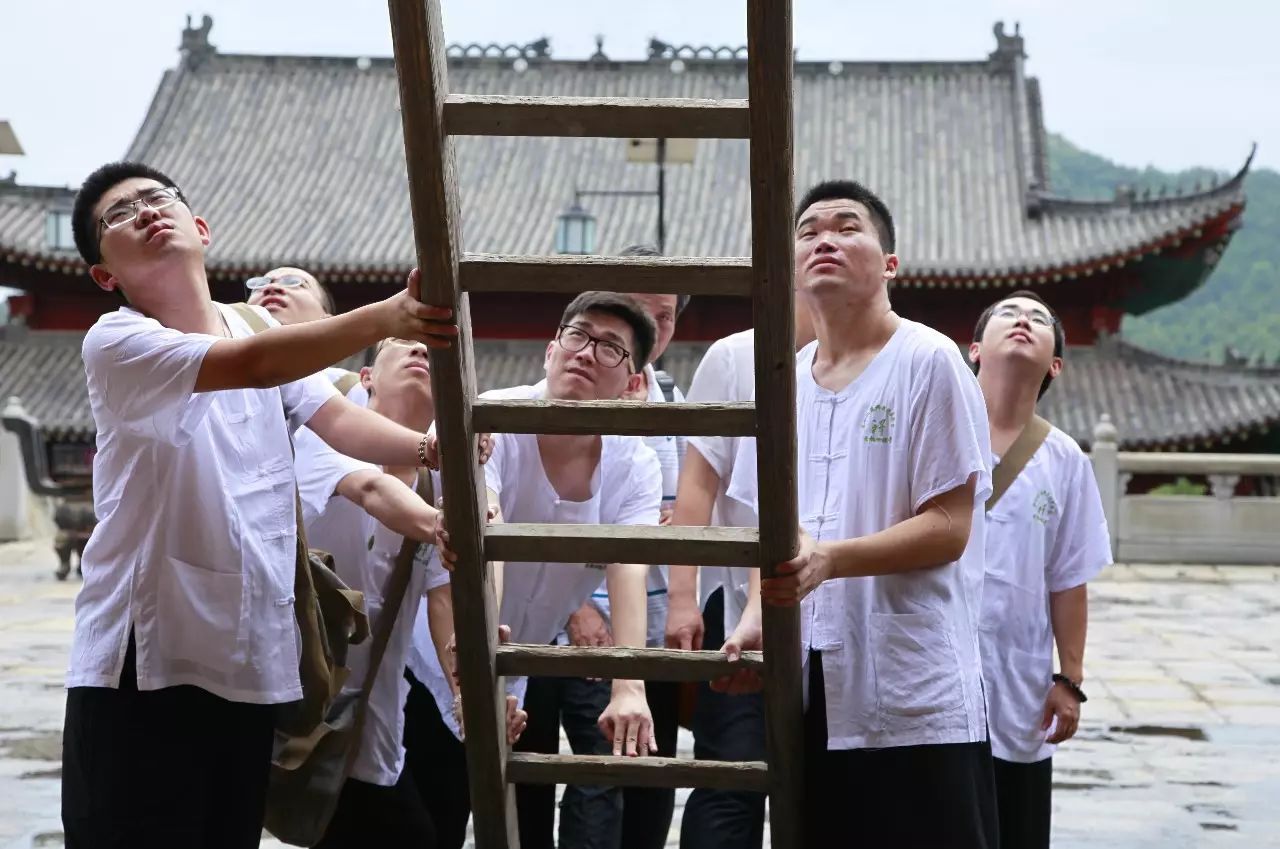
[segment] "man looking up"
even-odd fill
[[[1097,485],[1089,459],[1069,436],[1036,416],[1037,402],[1062,371],[1065,338],[1060,319],[1037,294],[1020,290],[986,308],[977,322],[969,354],[987,403],[993,452],[1018,465],[994,473],[999,481],[1016,474],[996,502],[987,504],[986,572],[981,616],[981,645],[1002,846],[1047,849],[1050,840],[1052,757],[1057,745],[1075,735],[1083,700],[1083,658],[1087,626],[1087,583],[1111,562],[1110,539]],[[1053,647],[1056,640],[1060,665],[1058,674],[1053,670]]]
[[[97,287],[123,295],[129,305],[101,317],[86,335],[83,350],[90,403],[98,434],[93,479],[97,526],[85,549],[68,678],[63,757],[63,819],[68,846],[257,847],[273,740],[273,705],[301,698],[293,593],[296,531],[290,431],[305,424],[340,452],[374,463],[405,467],[433,461],[426,437],[346,401],[316,372],[390,335],[445,347],[456,333],[446,310],[419,303],[416,270],[404,292],[338,317],[255,334],[233,309],[212,302],[203,258],[214,232],[168,175],[138,163],[112,163],[93,172],[80,189],[72,215],[75,242]]]
[[[812,188],[799,203],[795,219],[795,276],[798,293],[808,304],[817,338],[796,357],[800,551],[761,587],[765,603],[801,606],[802,645],[809,685],[805,725],[805,843],[813,848],[846,845],[853,839],[870,846],[995,847],[995,805],[977,635],[983,573],[983,505],[990,491],[990,451],[986,411],[979,388],[954,343],[934,330],[894,314],[887,290],[899,267],[892,218],[885,203],[861,184],[834,180]],[[758,503],[756,457],[752,440],[742,440],[728,495],[754,507]],[[725,653],[759,643],[759,604],[753,599]]]

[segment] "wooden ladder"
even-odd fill
[[[792,28],[790,0],[748,0],[748,100],[533,97],[450,95],[438,0],[389,0],[417,254],[425,302],[453,308],[460,327],[454,348],[430,351],[444,491],[458,564],[452,582],[475,840],[478,849],[515,849],[519,846],[511,782],[714,788],[769,792],[772,846],[792,849],[800,845],[802,722],[798,607],[764,609],[765,653],[750,653],[740,662],[764,666],[768,762],[722,763],[658,757],[628,758],[521,754],[507,752],[501,675],[573,676],[678,681],[709,680],[732,670],[719,651],[684,652],[659,649],[499,647],[491,561],[752,565],[766,570],[795,555],[797,543],[792,211],[793,201]],[[462,256],[452,135],[680,138],[749,138],[753,259]],[[467,292],[545,291],[570,295],[604,286],[620,292],[742,296],[753,299],[757,404],[507,401],[477,400]],[[472,448],[477,432],[755,436],[759,455],[760,529],[503,524],[485,527],[486,487]]]

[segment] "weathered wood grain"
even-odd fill
[[[746,101],[672,98],[582,97],[489,95],[451,95],[445,105],[445,124],[450,135],[630,138],[747,138],[750,132],[750,118]]]

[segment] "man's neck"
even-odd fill
[[[843,299],[839,302],[811,303],[814,332],[819,344],[819,358],[833,364],[865,359],[868,355],[879,351],[887,343],[903,320],[892,311],[885,289],[881,289],[876,295],[866,300]]]
[[[206,271],[202,262],[195,266],[181,266],[163,274],[163,280],[146,288],[148,297],[131,299],[130,306],[164,326],[185,333],[197,333],[219,336],[224,335],[222,316],[211,299]],[[140,287],[131,287],[137,292]]]
[[[559,463],[570,459],[583,457],[597,452],[602,440],[601,436],[592,434],[580,435],[548,434],[539,434],[537,438],[540,452],[545,461]]]
[[[1003,454],[1035,415],[1039,390],[1044,375],[1037,376],[1005,363],[983,364],[979,372],[978,379],[986,403],[990,425],[993,450],[998,454]]]

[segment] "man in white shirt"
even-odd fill
[[[585,834],[620,833],[619,849],[660,849],[666,844],[674,809],[674,789],[626,787],[620,788],[568,787],[560,808],[561,819],[574,818],[578,824],[569,833]],[[685,400],[669,374],[654,369],[672,339],[678,318],[689,301],[688,295],[635,293],[629,295],[653,320],[657,332],[649,363],[643,367],[641,384],[624,398],[655,403]],[[570,679],[558,682],[561,718],[569,737],[590,735],[592,744],[596,742],[595,724],[609,699],[609,681]],[[679,688],[673,681],[647,681],[644,685],[654,724],[655,754],[674,758],[678,734]],[[563,641],[578,646],[612,646],[607,588],[603,583],[569,620]],[[662,472],[662,523],[669,523],[686,439],[675,436],[651,436],[643,439],[658,458]],[[647,590],[647,646],[661,647],[667,610],[667,566],[649,566]],[[620,251],[619,256],[660,256],[652,246],[635,245]],[[562,841],[560,849],[579,849]]]
[[[983,574],[983,505],[990,490],[990,442],[982,393],[954,343],[935,331],[894,314],[886,288],[898,271],[891,214],[880,199],[858,183],[832,181],[812,188],[797,206],[794,269],[798,293],[809,305],[817,339],[797,355],[798,496],[802,530],[800,552],[761,587],[766,604],[800,605],[807,684],[804,821],[805,845],[929,846],[983,849],[997,845],[995,802],[977,636]],[[758,503],[755,445],[743,440],[728,494],[754,507]],[[731,643],[759,645],[759,603],[753,598]]]
[[[1070,436],[1052,427],[1000,498],[988,510],[985,581],[981,617],[981,646],[997,794],[1001,846],[1023,849],[1047,849],[1050,843],[1052,757],[1057,745],[1074,735],[1079,720],[1087,623],[1087,583],[1111,562],[1109,534],[1091,462]],[[1005,456],[1036,415],[1037,402],[1062,370],[1065,338],[1060,318],[1037,294],[1020,290],[986,308],[977,323],[969,354],[987,403],[994,455]],[[1053,673],[1053,649],[1056,640],[1060,671]]]
[[[663,480],[657,458],[638,436],[495,434],[492,454],[485,468],[490,504],[499,508],[496,521],[587,524],[658,524]],[[654,343],[654,323],[631,298],[610,293],[588,291],[571,301],[545,354],[546,383],[484,393],[486,399],[606,400],[636,391]],[[617,645],[639,647],[646,643],[646,580],[650,568],[644,564],[506,563],[502,573],[500,621],[510,626],[513,642],[545,645],[554,641],[570,615],[579,609],[605,577],[611,604],[612,639]],[[643,756],[653,751],[652,720],[643,681],[613,680],[611,698],[597,722],[603,737],[571,741],[579,753]],[[553,753],[559,749],[558,685],[566,679],[531,679],[526,696],[529,725],[516,750]],[[554,845],[554,786],[517,785],[516,793],[521,845],[527,849],[551,849]],[[618,834],[580,833],[578,818],[561,819],[560,844],[592,848],[617,846]]]
[[[63,747],[63,819],[68,846],[257,847],[273,740],[273,706],[301,697],[293,600],[296,531],[290,431],[305,424],[339,451],[371,462],[405,466],[430,460],[427,437],[345,401],[317,371],[390,335],[445,346],[456,332],[446,311],[418,303],[416,270],[405,292],[339,317],[255,334],[234,310],[212,302],[203,258],[213,234],[169,177],[142,164],[113,162],[87,177],[72,212],[75,241],[97,286],[124,297],[129,305],[96,321],[82,347],[98,449],[94,462],[94,508],[100,519],[83,555],[84,585],[77,598]]]
[[[406,765],[404,748],[405,704],[410,684],[403,675],[421,603],[429,604],[438,621],[432,622],[437,656],[443,655],[453,623],[448,575],[432,547],[421,548],[398,611],[385,608],[384,598],[404,537],[363,510],[357,503],[341,495],[338,480],[370,471],[371,467],[335,453],[305,429],[299,431],[297,462],[305,503],[314,504],[303,511],[309,543],[334,554],[339,576],[363,594],[372,629],[388,614],[396,619],[371,690],[358,751],[329,827],[317,847],[332,849],[371,846],[411,849],[437,845],[435,823]],[[379,345],[372,366],[363,370],[360,378],[369,398],[369,409],[407,427],[425,429],[435,417],[425,345],[390,338]],[[371,640],[351,648],[346,693],[359,694],[368,669]],[[409,465],[382,469],[407,488],[419,486],[419,476],[433,473]],[[433,475],[427,491],[438,492],[438,475]],[[434,514],[434,508],[418,501],[422,508]],[[465,780],[465,773],[452,779]]]
[[[670,568],[670,605],[665,626],[667,648],[701,650],[704,645],[721,646],[737,626],[745,603],[752,568],[674,566]],[[683,525],[756,526],[755,513],[727,496],[739,437],[691,437],[681,470],[673,523]],[[763,699],[755,692],[728,692],[719,682],[699,682],[692,724],[695,759],[717,761],[751,761],[767,759]],[[686,801],[682,817],[680,839],[682,849],[758,849],[762,845],[765,797],[762,793],[695,788]],[[748,329],[713,342],[694,373],[688,397],[693,402],[750,402],[754,396],[754,331]],[[803,302],[796,299],[796,345],[801,348],[813,339],[812,325]]]

